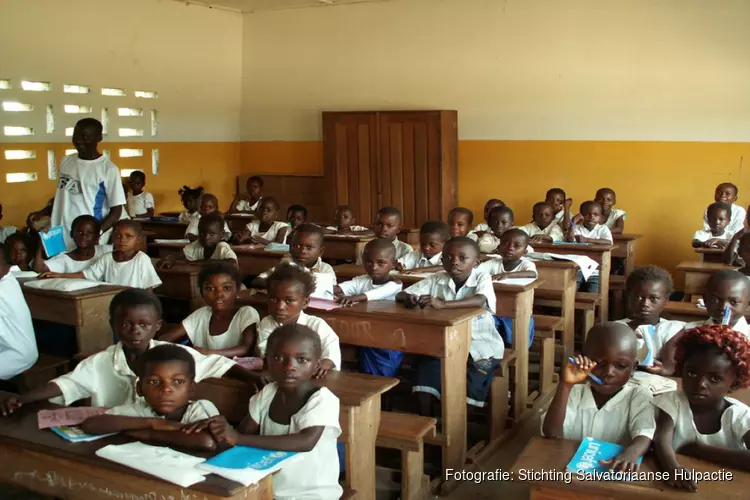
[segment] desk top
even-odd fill
[[[722,263],[698,261],[683,261],[678,264],[677,269],[685,271],[694,271],[713,272],[721,270],[734,269],[738,269],[739,267],[728,266]]]
[[[53,290],[45,290],[23,286],[27,282],[32,281],[36,281],[36,278],[23,278],[18,280],[22,285],[23,293],[39,296],[44,296],[53,298],[68,299],[74,299],[78,300],[88,298],[100,297],[117,293],[127,288],[127,287],[106,284],[86,289],[68,292]]]
[[[703,247],[699,248],[694,249],[696,253],[712,255],[719,255],[724,253],[724,249],[716,248],[710,248]]]
[[[180,226],[187,227],[188,223],[184,221],[180,222],[181,221],[171,221],[155,220],[144,218],[136,218],[132,219],[138,222],[143,225],[144,224],[149,224],[167,226]]]
[[[112,436],[89,442],[71,443],[62,439],[51,431],[38,429],[37,412],[42,409],[58,408],[60,406],[47,402],[40,402],[22,406],[13,416],[0,418],[0,443],[12,444],[37,452],[62,458],[75,462],[107,469],[114,471],[147,478],[155,481],[159,479],[94,455],[98,449],[111,444],[124,444],[133,440],[121,435]],[[234,495],[243,489],[242,485],[209,473],[204,482],[195,484],[191,489],[215,495],[226,496]],[[191,450],[184,450],[192,455],[208,457],[212,455]],[[0,391],[0,398],[4,399],[11,394]]]
[[[167,269],[163,268],[156,268],[157,274],[161,276],[164,275],[181,275],[186,274],[191,275],[195,275],[200,274],[201,266],[197,263],[201,261],[195,261],[195,264],[185,263],[175,263],[172,267]],[[160,261],[161,259],[156,258],[151,260],[152,262],[156,261]]]
[[[682,455],[678,457],[681,466],[703,472],[711,472],[723,469],[732,472],[733,476],[731,481],[700,482],[697,493],[689,493],[672,488],[664,482],[656,481],[639,481],[629,482],[607,481],[579,481],[575,479],[576,474],[572,473],[573,480],[568,484],[562,481],[527,481],[534,485],[585,494],[602,498],[619,498],[632,497],[641,500],[675,500],[719,498],[725,500],[747,498],[747,492],[750,487],[750,474]],[[577,441],[554,439],[546,439],[538,435],[532,439],[513,465],[516,480],[520,479],[520,469],[539,471],[565,471],[568,463],[580,445]],[[642,471],[658,471],[654,457],[646,455],[640,469]]]
[[[535,250],[539,249],[543,249],[547,250],[547,253],[563,253],[566,251],[572,251],[592,253],[602,253],[614,250],[618,245],[599,245],[591,244],[569,243],[538,243],[534,242],[533,246]]]
[[[324,234],[324,240],[333,241],[345,241],[358,242],[363,241],[368,242],[376,238],[371,235],[360,235],[338,234]]]
[[[639,239],[643,237],[643,235],[639,234],[615,234],[617,235],[613,235],[613,239],[615,242],[618,241],[633,241]]]

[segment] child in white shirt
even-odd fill
[[[213,403],[207,400],[190,401],[196,390],[195,378],[196,372],[195,360],[187,350],[177,345],[163,344],[146,351],[142,358],[142,368],[136,383],[137,392],[142,397],[136,401],[111,408],[104,414],[92,417],[83,422],[81,426],[82,430],[88,434],[108,434],[125,432],[128,436],[139,440],[183,448],[211,451],[216,450],[216,441],[208,431],[190,434],[181,431],[184,425],[208,419],[219,414]]]
[[[369,235],[373,234],[373,230],[361,225],[356,225],[355,222],[354,212],[352,208],[345,205],[337,207],[334,218],[335,225],[326,227],[325,230],[327,234],[338,234],[365,235]]]
[[[40,274],[49,271],[59,273],[77,273],[89,267],[92,263],[105,254],[113,251],[112,245],[98,245],[100,230],[100,222],[91,215],[81,215],[74,220],[71,230],[71,237],[75,244],[75,249],[69,252],[63,252],[45,261],[42,257],[42,245],[39,245],[34,263],[34,270]]]
[[[572,216],[570,209],[572,205],[572,199],[568,198],[564,190],[560,188],[552,188],[547,191],[545,198],[546,202],[552,205],[554,214],[553,223],[559,225],[562,229],[564,233],[571,224]]]
[[[376,238],[385,238],[392,242],[396,251],[396,259],[399,259],[413,251],[413,247],[405,242],[397,238],[402,228],[402,215],[400,210],[394,207],[384,207],[378,210],[375,221],[374,234]],[[358,262],[361,263],[362,259],[362,255],[360,255]]]
[[[31,314],[18,281],[9,270],[5,256],[0,252],[0,281],[0,332],[0,380],[9,380],[32,367],[37,360],[38,354]]]
[[[131,173],[129,177],[129,181],[132,192],[127,195],[127,210],[129,215],[134,218],[139,217],[153,217],[155,212],[154,198],[152,194],[143,190],[146,184],[146,177],[144,172],[137,170]]]
[[[467,208],[463,207],[457,207],[452,209],[448,214],[448,222],[450,229],[450,237],[468,237],[475,241],[479,240],[477,234],[471,231],[471,226],[473,223],[473,212]]]
[[[411,286],[397,295],[396,300],[403,303],[407,308],[432,307],[436,309],[480,307],[487,311],[473,319],[471,331],[470,357],[467,367],[467,403],[474,406],[485,407],[494,370],[503,356],[504,345],[495,327],[494,317],[496,300],[491,277],[477,269],[479,252],[476,242],[466,237],[457,237],[448,241],[443,248],[443,263],[445,272],[438,273]],[[420,413],[427,415],[432,413],[433,398],[441,399],[441,364],[439,358],[423,357],[419,363],[417,378],[412,391],[417,393]]]
[[[648,451],[656,429],[655,412],[650,393],[645,387],[627,384],[638,365],[637,354],[637,342],[634,332],[625,325],[617,323],[603,323],[592,328],[587,335],[584,347],[584,355],[576,355],[574,363],[565,362],[556,392],[547,412],[542,416],[542,432],[545,437],[578,440],[589,437],[602,441],[616,443],[626,447],[620,455],[611,460],[609,465],[612,470],[627,471],[637,471],[637,461]],[[590,373],[598,378],[602,384],[589,379]]]
[[[450,227],[445,223],[440,221],[428,221],[420,228],[420,250],[415,250],[398,259],[397,270],[405,274],[418,273],[426,273],[437,272],[443,270],[442,261],[442,249],[445,243],[449,238]]]
[[[0,410],[5,417],[24,404],[54,398],[53,402],[66,405],[85,398],[91,398],[91,405],[98,407],[113,407],[137,401],[138,397],[135,391],[135,384],[140,367],[140,361],[145,352],[156,346],[169,344],[152,339],[161,326],[161,302],[153,293],[138,289],[126,289],[113,297],[109,309],[111,324],[119,342],[103,351],[88,357],[76,366],[74,370],[53,380],[47,384],[17,397],[12,397],[0,404]],[[196,382],[209,378],[216,378],[227,375],[252,383],[258,381],[251,373],[227,358],[215,355],[205,356],[187,346],[178,346],[188,351],[196,362]]]
[[[199,238],[183,248],[180,256],[170,256],[158,262],[157,267],[168,269],[176,262],[188,262],[198,264],[213,261],[222,261],[230,263],[238,268],[238,257],[227,242],[221,241],[224,233],[222,228],[226,225],[223,218],[219,213],[215,212],[200,218],[198,225]]]
[[[259,206],[262,199],[262,191],[264,183],[260,176],[250,176],[246,183],[246,188],[247,194],[238,194],[228,210],[229,213],[255,213]]]
[[[706,212],[708,221],[709,229],[696,231],[693,237],[692,244],[693,248],[699,248],[703,247],[712,248],[718,248],[725,249],[734,235],[727,230],[728,225],[731,224],[731,218],[732,211],[730,205],[721,202],[717,202],[708,206]]]
[[[185,210],[179,214],[178,221],[181,222],[189,223],[194,219],[200,219],[200,214],[199,210],[201,197],[204,191],[203,187],[199,186],[195,188],[191,188],[185,185],[178,192]]]
[[[249,223],[244,230],[238,237],[240,243],[252,243],[266,245],[273,243],[279,243],[283,244],[290,229],[288,223],[275,220],[278,216],[279,205],[275,198],[269,197],[265,197],[260,203],[255,213],[257,218]]]
[[[395,265],[395,248],[389,241],[383,238],[377,238],[367,243],[364,250],[363,265],[367,274],[339,284],[335,287],[334,292],[337,302],[345,306],[360,302],[376,300],[393,301],[398,293],[402,291],[402,283],[394,280],[390,273]],[[360,368],[361,372],[375,375],[392,377],[396,375],[401,365],[403,358],[403,352],[387,349],[360,347],[358,353]]]
[[[551,204],[547,202],[537,202],[533,208],[533,223],[518,227],[528,234],[532,242],[546,243],[559,242],[563,240],[563,234],[562,230],[558,224],[553,222],[555,217],[553,209]]]
[[[610,188],[601,188],[596,192],[595,201],[602,206],[602,218],[601,223],[609,228],[612,234],[622,234],[624,230],[624,224],[627,216],[625,211],[615,208],[616,200],[616,193]]]
[[[218,213],[218,200],[216,196],[207,192],[201,196],[199,215],[198,217],[193,216],[190,220],[185,234],[186,238],[192,242],[198,240],[200,218],[213,213]],[[229,241],[233,235],[225,222],[222,236],[224,240]]]
[[[303,310],[308,305],[310,297],[315,287],[315,279],[314,274],[303,270],[300,266],[289,263],[282,263],[274,269],[273,273],[267,278],[268,306],[269,315],[262,319],[258,325],[258,350],[261,356],[265,358],[268,339],[272,332],[283,325],[299,324],[307,326],[317,333],[320,338],[322,349],[322,358],[315,373],[315,378],[322,378],[329,370],[339,370],[341,365],[341,353],[338,336],[323,319],[305,314]]]
[[[477,241],[481,253],[496,253],[497,249],[500,244],[500,239],[503,233],[514,226],[514,212],[508,207],[503,205],[493,208],[490,212],[488,221],[489,229],[482,234]]]
[[[493,198],[487,201],[484,207],[483,213],[483,217],[485,222],[481,223],[474,227],[470,232],[470,234],[474,234],[477,237],[471,239],[477,239],[490,230],[490,220],[489,222],[490,212],[495,208],[500,207],[504,207],[505,203],[501,200]]]
[[[276,500],[308,499],[313,500],[333,500],[341,498],[342,490],[338,482],[339,468],[337,439],[341,432],[339,422],[340,400],[325,387],[319,387],[312,381],[319,365],[322,350],[319,337],[311,329],[302,325],[292,324],[276,329],[268,340],[268,370],[274,382],[265,386],[262,391],[251,398],[249,405],[249,414],[235,430],[224,417],[218,416],[193,426],[187,432],[209,430],[220,445],[230,447],[237,445],[284,451],[301,452],[296,461],[291,462],[273,475],[273,495]]]
[[[726,231],[733,235],[743,229],[743,225],[746,217],[746,212],[744,208],[736,204],[738,197],[738,189],[736,185],[731,183],[720,183],[715,190],[715,202],[729,205],[731,208],[729,223],[726,228]],[[709,222],[708,210],[704,211],[703,226],[703,230],[707,231],[711,229]]]
[[[584,243],[596,245],[611,245],[614,241],[611,233],[607,226],[599,223],[601,219],[602,211],[601,205],[594,201],[584,201],[580,207],[580,212],[582,219],[580,223],[572,225],[566,235],[566,241],[571,242]],[[599,274],[598,270],[593,272],[588,280],[584,280],[583,274],[578,269],[576,277],[578,290],[591,293],[597,293],[599,289]]]
[[[750,471],[750,408],[743,403],[727,396],[733,390],[750,386],[750,342],[746,337],[725,325],[710,325],[688,330],[679,338],[675,359],[677,372],[682,378],[682,389],[657,396],[655,402],[659,410],[655,440],[655,449],[661,469],[670,475],[673,486],[694,491],[698,483],[689,479],[682,480],[674,474],[683,468],[677,460],[677,453],[716,463],[723,466]]]

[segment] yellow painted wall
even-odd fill
[[[299,141],[295,142],[273,141],[266,142],[241,142],[241,173],[265,173],[311,175],[323,175],[323,158],[322,141]]]

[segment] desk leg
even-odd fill
[[[575,304],[576,286],[575,275],[571,270],[566,273],[569,277],[565,281],[566,285],[564,289],[561,304],[561,311],[564,322],[563,327],[561,343],[563,347],[563,360],[573,355],[574,349],[575,323]]]
[[[350,408],[354,418],[349,419],[353,426],[349,431],[351,438],[346,448],[345,461],[347,486],[357,491],[357,499],[368,500],[376,500],[376,492],[375,451],[377,434],[380,422],[381,399],[379,395],[372,398],[361,406]]]
[[[512,332],[513,340],[513,348],[516,354],[515,367],[515,376],[513,400],[514,400],[514,421],[518,422],[526,410],[528,394],[528,339],[530,324],[530,319],[533,309],[533,290],[528,290],[517,295],[516,304],[516,314],[513,320]]]
[[[636,259],[636,240],[632,240],[627,242],[626,249],[626,255],[627,255],[625,263],[625,276],[628,276],[635,269]]]
[[[82,300],[79,306],[82,320],[82,324],[76,327],[77,347],[79,353],[95,353],[105,349],[112,345],[113,341],[113,335],[111,327],[109,323],[109,305],[114,295],[109,295]]]
[[[443,459],[442,463],[444,474],[446,469],[463,470],[466,457],[467,428],[466,423],[467,410],[466,405],[466,365],[469,354],[469,345],[471,341],[471,321],[465,321],[453,327],[446,328],[444,333],[446,350],[445,357],[441,358],[442,372],[442,389],[441,400],[443,423],[442,431],[445,437],[445,445],[443,449]]]
[[[599,277],[599,291],[600,297],[599,320],[600,322],[604,322],[608,321],[609,305],[609,286],[611,267],[611,251],[607,251],[602,253]]]

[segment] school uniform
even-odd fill
[[[270,408],[278,390],[278,385],[274,382],[266,386],[249,400],[249,415],[259,426],[260,435],[267,436],[295,434],[309,427],[324,427],[324,431],[312,450],[304,453],[296,460],[286,465],[273,476],[273,500],[332,500],[341,498],[343,491],[338,481],[340,472],[337,445],[337,439],[341,432],[339,421],[340,401],[329,389],[322,387],[313,393],[301,409],[291,417],[289,424],[279,424],[270,417]]]
[[[195,215],[188,219],[188,226],[185,233],[186,239],[189,235],[198,236],[199,234],[199,224],[201,216],[198,212],[196,217]],[[222,236],[224,240],[231,240],[232,234],[230,229],[226,222],[225,222]]]
[[[128,218],[125,210],[126,200],[120,175],[120,171],[107,155],[103,155],[94,160],[84,160],[78,157],[78,153],[73,153],[62,160],[58,170],[59,179],[51,216],[51,227],[62,226],[70,229],[75,218],[83,214],[91,215],[100,221],[107,216],[113,207],[123,206],[124,218]],[[70,251],[75,248],[75,244],[67,229],[62,233],[67,247]],[[104,242],[109,241],[109,231],[100,238]]]
[[[255,220],[248,223],[246,227],[252,236],[257,236],[273,242],[276,238],[279,232],[283,229],[290,229],[289,223],[278,221],[273,221],[270,227],[266,231],[262,232],[260,229],[260,221]]]
[[[73,371],[52,380],[62,392],[62,396],[50,401],[68,406],[77,400],[92,397],[91,405],[97,407],[114,407],[139,400],[135,390],[136,375],[130,368],[125,357],[122,344],[119,342],[106,349],[83,360]],[[162,341],[150,340],[149,349],[161,345],[176,345],[187,350],[194,358],[196,366],[195,382],[210,378],[220,378],[237,363],[220,355],[203,355],[189,347]]]
[[[134,402],[113,407],[106,411],[105,414],[141,418],[151,418],[164,419],[165,417],[155,412],[142,397]],[[219,415],[219,411],[211,401],[207,400],[197,400],[189,403],[180,421],[181,424],[188,424],[200,421],[215,416]]]
[[[398,260],[410,253],[414,251],[413,247],[407,243],[395,237],[391,242],[394,246],[396,253],[395,257],[397,261]],[[364,260],[364,249],[360,255],[360,261],[363,262]]]
[[[360,372],[376,375],[392,377],[396,375],[403,361],[404,353],[399,351],[387,349],[364,347],[359,347],[358,352]],[[396,296],[402,289],[402,282],[392,281],[378,285],[374,284],[371,277],[367,274],[339,284],[344,296],[351,296],[361,294],[366,295],[368,301],[380,300],[389,301],[394,301]]]
[[[714,236],[710,230],[699,230],[694,233],[693,240],[697,240],[702,243],[712,239],[725,240],[727,241],[732,239],[734,233],[730,233],[727,229],[720,235]]]
[[[490,231],[488,224],[485,222],[476,225],[469,233],[469,234],[473,234],[473,233]]]
[[[256,310],[249,306],[243,306],[239,308],[233,317],[227,330],[219,335],[210,334],[210,324],[213,312],[210,306],[205,306],[195,311],[182,321],[182,325],[194,346],[205,349],[218,350],[236,347],[243,343],[243,332],[250,326],[258,323],[260,319]]]
[[[0,244],[4,244],[7,238],[18,231],[17,227],[11,226],[0,226]]]
[[[634,330],[637,338],[639,353],[644,349],[645,337],[648,337],[654,350],[653,357],[657,358],[661,350],[667,342],[686,327],[686,323],[681,321],[667,320],[663,318],[659,318],[657,325],[640,325]],[[626,318],[615,322],[630,326],[630,320]],[[638,361],[643,361],[640,355]]]
[[[644,436],[652,440],[656,429],[655,409],[651,394],[646,387],[627,384],[599,409],[596,403],[589,383],[573,385],[566,406],[563,433],[563,439],[579,441],[586,437],[627,446],[638,436]],[[543,426],[547,411],[541,418],[543,432]]]
[[[252,202],[248,199],[242,199],[237,202],[235,209],[236,211],[249,212],[255,212],[262,201],[262,197],[256,201]]]
[[[563,221],[564,219],[565,211],[566,210],[562,209],[555,214],[553,219],[552,224],[556,224],[560,226],[562,228]],[[572,222],[573,218],[572,212],[569,212],[569,217]]]
[[[322,359],[328,359],[334,363],[334,369],[339,371],[341,364],[341,351],[338,337],[331,327],[322,319],[318,317],[309,315],[302,311],[297,318],[296,324],[307,326],[316,332],[320,337],[322,349]],[[268,339],[273,331],[282,326],[273,316],[268,315],[258,323],[258,348],[261,354],[261,357],[265,357],[267,344]]]
[[[475,406],[484,407],[489,391],[494,369],[503,357],[504,345],[496,329],[493,317],[495,313],[496,299],[490,275],[475,268],[471,272],[466,282],[460,289],[456,290],[454,281],[446,272],[440,272],[414,284],[405,290],[409,294],[418,296],[429,295],[451,301],[482,295],[486,298],[485,312],[473,318],[471,332],[470,357],[467,364],[467,403]],[[420,361],[413,392],[426,392],[440,399],[441,385],[441,364],[439,358],[423,357]]]
[[[80,272],[88,268],[91,264],[104,255],[113,251],[113,245],[95,245],[95,255],[90,259],[82,261],[78,261],[73,259],[65,252],[59,254],[49,259],[44,261],[45,266],[52,272],[63,273],[75,273]]]
[[[38,358],[38,353],[33,324],[29,308],[25,299],[20,285],[12,273],[8,272],[0,280],[0,341],[0,380],[8,380],[22,373],[33,366]]]
[[[430,258],[427,258],[419,249],[414,251],[410,252],[398,260],[399,263],[403,265],[404,269],[407,270],[437,266],[442,266],[442,252],[439,252]]]
[[[308,272],[311,272],[315,278],[315,289],[310,297],[333,300],[333,290],[337,282],[336,274],[332,266],[325,262],[319,257],[315,265],[309,268],[290,260],[289,263],[298,267]],[[275,266],[257,276],[261,279],[266,279],[275,271]]]
[[[625,221],[627,216],[625,211],[620,209],[612,208],[606,220],[603,224],[604,225],[611,230],[615,226],[615,222],[619,219]]]
[[[189,223],[194,219],[199,219],[201,214],[197,211],[191,213],[186,210],[184,210],[179,214],[178,219],[179,222],[185,222]]]
[[[564,237],[562,230],[558,224],[552,223],[542,230],[537,224],[532,222],[533,223],[518,227],[523,231],[528,234],[530,238],[539,235],[551,237],[553,242],[558,242],[563,241]]]
[[[677,450],[684,445],[694,442],[706,445],[736,450],[747,450],[743,438],[750,429],[750,407],[738,400],[728,397],[723,398],[731,405],[721,414],[721,427],[718,432],[711,434],[700,434],[695,425],[693,415],[688,399],[684,392],[680,390],[659,395],[655,399],[655,406],[670,416],[674,424],[673,449]]]
[[[746,210],[742,207],[736,204],[731,204],[731,210],[730,221],[726,228],[726,232],[730,233],[732,236],[743,228],[746,216]],[[703,223],[703,229],[709,232],[710,228],[708,222],[708,212],[706,208],[704,212]]]
[[[132,217],[139,217],[147,215],[148,209],[155,209],[153,194],[144,191],[137,195],[128,194],[127,199],[127,208],[128,214]]]
[[[744,316],[741,316],[737,321],[732,327],[732,329],[750,338],[750,326]],[[703,326],[719,324],[711,318],[708,318],[707,320],[688,323],[684,326],[684,329],[689,329],[698,327]]]
[[[89,280],[102,281],[111,284],[143,289],[154,288],[163,284],[147,254],[140,251],[131,259],[124,262],[115,262],[113,253],[104,254],[93,262],[89,267],[83,270],[84,277]]]
[[[597,224],[590,230],[586,228],[583,224],[575,224],[573,232],[574,236],[582,236],[587,238],[608,240],[610,244],[614,241],[611,232],[607,226],[602,224]],[[576,273],[577,290],[596,294],[599,290],[599,270],[594,270],[587,280],[584,280],[583,275],[579,268]]]
[[[205,254],[205,247],[197,240],[183,247],[183,253],[188,261],[198,261],[206,259]],[[221,241],[216,246],[210,258],[212,260],[238,260],[237,256],[228,243]]]
[[[494,235],[491,231],[486,231],[482,236],[478,238],[477,243],[479,247],[481,253],[494,253],[497,248],[501,242],[501,238]]]

